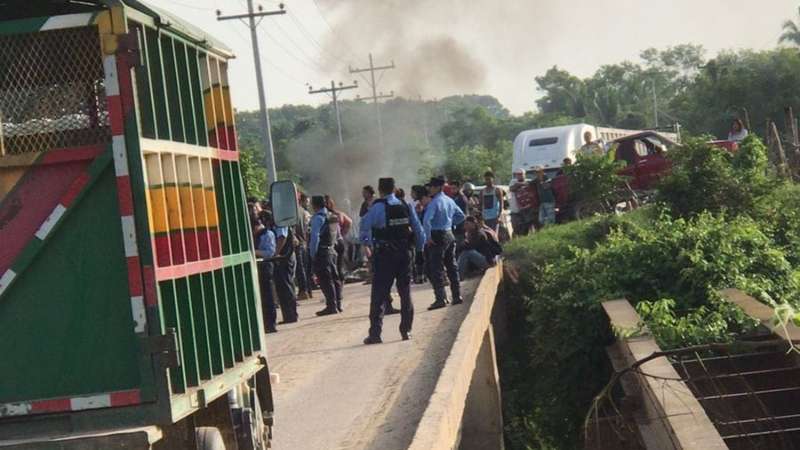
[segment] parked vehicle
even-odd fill
[[[588,132],[592,133],[593,139],[601,146],[616,139],[633,134],[639,133],[641,131],[598,127],[586,124],[571,125],[523,131],[516,138],[513,146],[514,150],[512,172],[522,168],[529,176],[535,167],[543,167],[549,176],[554,176],[560,169],[565,158],[575,161],[577,152],[584,143],[584,134]]]
[[[199,29],[138,0],[20,1],[0,2],[0,129],[4,131],[0,153],[0,421],[0,449],[265,449],[269,447],[273,408],[255,260],[246,209],[227,74],[230,51]]]
[[[612,212],[622,209],[636,207],[648,201],[653,189],[660,178],[669,172],[671,165],[665,153],[677,144],[674,140],[664,134],[653,131],[645,131],[632,134],[610,141],[607,145],[609,153],[615,160],[624,162],[625,166],[618,173],[626,182],[605,195],[602,199],[597,199],[587,202],[576,202],[571,194],[568,177],[560,170],[549,175],[556,195],[556,209],[559,223],[603,212]]]

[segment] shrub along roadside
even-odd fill
[[[599,217],[548,229],[538,234],[510,242],[506,252],[508,263],[520,273],[518,284],[506,283],[501,293],[510,304],[510,346],[500,355],[506,418],[507,441],[509,449],[578,449],[582,422],[594,395],[605,385],[610,371],[604,352],[611,338],[600,304],[604,300],[624,297],[633,302],[665,348],[705,342],[727,342],[741,330],[753,325],[743,314],[720,300],[715,291],[728,287],[738,287],[762,299],[798,305],[798,278],[795,268],[800,256],[800,215],[800,189],[765,176],[763,146],[755,139],[750,139],[736,158],[694,141],[675,155],[673,174],[665,179],[661,206],[648,207],[620,217]],[[723,179],[708,180],[719,173]]]

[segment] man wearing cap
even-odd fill
[[[318,283],[325,297],[327,307],[315,314],[319,316],[337,314],[342,309],[339,292],[341,286],[337,284],[338,276],[336,272],[336,266],[337,254],[333,247],[335,243],[334,229],[331,225],[328,211],[325,205],[325,196],[313,196],[311,202],[314,213],[310,222],[310,246],[309,250],[311,255],[313,268],[318,278]]]
[[[425,253],[426,263],[428,267],[427,271],[434,289],[435,301],[428,309],[432,310],[445,307],[447,302],[445,288],[445,271],[450,282],[453,306],[462,303],[459,280],[458,270],[455,257],[456,251],[456,244],[453,232],[453,227],[465,221],[465,215],[452,199],[445,195],[442,191],[445,181],[440,177],[433,177],[430,183],[430,192],[432,199],[426,208],[423,220],[424,232],[427,239]]]
[[[395,195],[395,180],[391,178],[380,178],[378,188],[380,198],[374,201],[366,214],[362,217],[360,225],[360,240],[366,245],[372,248],[374,272],[371,293],[369,334],[363,343],[368,345],[381,343],[382,324],[386,306],[386,300],[390,293],[392,284],[396,283],[401,305],[400,311],[401,315],[400,332],[403,340],[410,340],[413,320],[413,307],[410,291],[412,259],[411,255],[412,245],[422,250],[425,239],[425,235],[414,209]]]

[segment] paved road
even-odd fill
[[[280,383],[274,387],[276,408],[274,449],[280,450],[405,450],[411,440],[467,308],[478,281],[474,280],[465,283],[463,290],[466,304],[430,312],[426,310],[434,295],[428,285],[413,287],[412,294],[417,311],[412,342],[402,342],[398,329],[400,316],[389,316],[385,321],[382,345],[365,346],[361,343],[368,330],[369,286],[349,284],[345,289],[345,313],[317,319],[313,313],[323,307],[318,298],[300,303],[300,323],[279,327],[279,332],[267,336],[270,370],[280,375]],[[394,306],[400,306],[397,297]]]

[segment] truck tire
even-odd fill
[[[218,428],[212,427],[197,427],[195,430],[195,434],[197,446],[197,450],[226,450],[226,449],[222,435]]]

